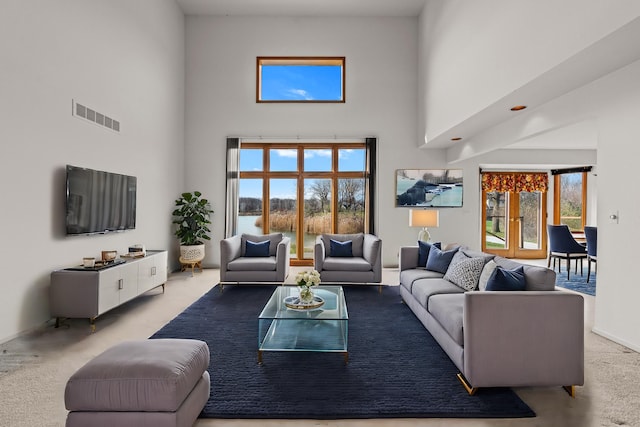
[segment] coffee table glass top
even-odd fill
[[[326,352],[340,352],[345,354],[345,361],[347,357],[348,320],[347,308],[342,287],[338,286],[319,286],[313,288],[314,294],[324,300],[324,304],[320,307],[314,309],[304,310],[291,309],[285,305],[285,297],[298,296],[299,290],[297,286],[278,286],[266,304],[259,316],[258,358],[261,363],[262,351],[303,351]]]

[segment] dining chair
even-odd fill
[[[597,227],[591,226],[585,226],[584,230],[587,243],[587,258],[588,262],[587,279],[588,284],[590,279],[591,265],[592,262],[596,264],[596,270],[597,268]]]
[[[549,243],[549,250],[548,267],[550,267],[552,258],[554,261],[554,270],[555,268],[555,260],[558,259],[558,273],[561,269],[561,260],[566,259],[567,275],[567,281],[570,277],[570,264],[571,260],[576,260],[576,272],[577,270],[577,261],[580,260],[581,273],[582,271],[582,260],[587,258],[587,251],[586,247],[577,242],[571,233],[567,225],[556,225],[548,224],[547,228]]]

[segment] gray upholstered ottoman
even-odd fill
[[[121,343],[103,352],[74,373],[67,383],[65,391],[65,405],[69,412],[65,427],[170,427],[188,427],[192,426],[208,399],[210,391],[210,381],[207,369],[209,362],[209,349],[206,343],[197,340],[177,339],[154,339]]]

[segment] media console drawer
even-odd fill
[[[102,314],[156,287],[163,286],[163,292],[167,277],[167,251],[147,251],[147,255],[142,258],[136,258],[100,270],[88,269],[84,271],[76,267],[69,269],[55,270],[51,275],[50,298],[50,306],[51,316],[56,318],[56,327],[58,327],[61,318],[86,318],[90,320],[91,328],[95,330],[95,319]]]

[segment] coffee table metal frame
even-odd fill
[[[324,299],[324,304],[318,308],[307,310],[297,310],[288,308],[284,302],[285,297],[297,295],[299,291],[297,286],[278,286],[259,315],[258,346],[258,363],[262,365],[262,353],[266,351],[293,352],[325,352],[342,353],[346,364],[348,361],[348,314],[342,286],[319,286],[314,288],[314,293]]]

